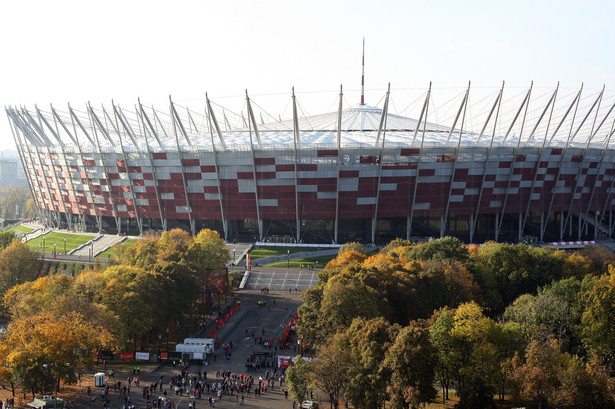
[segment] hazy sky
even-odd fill
[[[289,93],[293,85],[299,94],[338,90],[341,83],[350,95],[360,88],[361,37],[366,37],[366,86],[368,99],[378,100],[389,82],[393,88],[426,88],[430,80],[437,87],[465,87],[470,79],[476,87],[498,87],[504,79],[509,86],[527,87],[532,79],[539,87],[554,87],[559,79],[563,88],[578,88],[583,81],[586,89],[615,89],[615,1],[522,1],[440,1],[434,0],[412,1],[260,1],[108,0],[48,1],[11,0],[2,3],[0,14],[0,34],[3,57],[0,64],[0,102],[4,105],[67,106],[82,107],[86,101],[110,103],[111,99],[130,108],[138,98],[149,104],[164,104],[170,93],[178,103],[202,110],[205,91],[219,103],[248,89],[253,99],[266,94]],[[13,142],[7,118],[0,120],[0,147],[9,149]],[[331,98],[324,98],[322,109],[314,108],[313,114],[329,110]]]

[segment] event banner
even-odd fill
[[[136,359],[139,360],[149,360],[149,353],[143,352],[136,352]]]
[[[278,356],[278,367],[281,368],[287,368],[290,366],[291,360],[292,358],[289,356]]]
[[[120,355],[120,360],[133,360],[133,353],[123,352],[121,352]]]

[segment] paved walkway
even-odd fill
[[[246,290],[238,292],[238,296],[242,301],[242,307],[249,307],[249,312],[226,338],[221,341],[225,343],[233,342],[232,358],[225,362],[219,349],[216,353],[216,360],[206,366],[192,365],[189,373],[198,377],[199,372],[205,373],[209,382],[216,378],[216,370],[228,370],[232,372],[249,374],[257,379],[261,376],[265,377],[265,370],[246,373],[245,364],[248,357],[253,352],[266,351],[253,341],[252,332],[258,337],[265,328],[265,337],[279,337],[290,317],[300,304],[300,292],[276,291],[263,292],[259,290]],[[141,366],[140,387],[131,387],[131,398],[136,409],[146,408],[147,404],[142,392],[143,387],[157,381],[163,376],[163,391],[167,392],[168,399],[176,404],[177,409],[188,409],[188,403],[191,399],[195,403],[195,409],[209,408],[208,394],[203,394],[200,400],[177,395],[169,389],[169,382],[172,375],[180,373],[178,369],[169,364],[148,364]],[[286,400],[277,380],[274,389],[262,394],[260,397],[244,394],[244,408],[281,409],[292,409],[292,399]],[[106,372],[111,366],[106,369],[100,365],[82,377],[82,397],[77,396],[71,401],[76,409],[89,408],[101,408],[100,392],[102,388],[94,388],[94,373],[101,371]],[[133,376],[130,365],[114,365],[115,377],[107,383],[113,385],[113,381],[120,381],[126,385],[128,376]],[[215,408],[239,408],[234,395],[223,395],[220,401],[216,400]],[[110,408],[119,409],[125,404],[123,397],[110,386]],[[88,385],[97,398],[93,403],[86,393]],[[295,355],[294,344],[292,350],[278,351],[279,355]],[[258,307],[258,300],[266,300],[271,307]],[[162,396],[163,392],[159,390],[154,396]],[[67,397],[61,391],[60,398]]]

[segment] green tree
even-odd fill
[[[453,260],[466,261],[469,255],[468,250],[463,245],[459,239],[452,237],[442,237],[444,238],[430,240],[429,242],[419,244],[409,247],[407,253],[406,251],[405,256],[411,259],[422,260]]]
[[[536,248],[525,245],[513,245],[489,242],[478,249],[476,254],[473,258],[473,262],[477,264],[475,268],[483,277],[483,283],[492,282],[501,298],[501,304],[493,305],[494,313],[501,313],[504,307],[511,303],[521,294],[534,294],[538,288],[561,278],[564,256],[560,253],[541,248]]]
[[[590,275],[584,279],[582,285],[583,290],[581,296],[585,308],[582,317],[582,339],[587,348],[603,358],[606,362],[615,358],[615,332],[612,327],[615,317],[615,267],[609,265],[608,273],[595,277]]]
[[[436,377],[442,388],[443,405],[449,398],[449,388],[452,380],[456,378],[459,369],[458,364],[456,338],[453,337],[452,332],[454,324],[454,315],[449,309],[444,309],[435,313],[435,318],[430,328],[430,340],[436,352],[437,360],[434,368]]]
[[[310,384],[311,376],[309,363],[299,356],[297,356],[292,366],[287,369],[287,378],[289,394],[294,401],[301,403],[306,396],[308,392]]]
[[[163,301],[166,297],[164,290],[164,278],[161,274],[136,267],[120,266],[109,267],[103,274],[105,281],[105,287],[102,291],[102,297],[101,302],[118,317],[120,332],[126,339],[133,339],[135,347],[137,339],[156,326],[167,325],[160,321],[159,309],[166,310]]]
[[[399,325],[392,325],[383,318],[379,318],[368,320],[357,318],[346,332],[345,341],[350,351],[350,356],[345,393],[346,398],[351,401],[356,408],[382,408],[387,397],[387,388],[390,378],[390,372],[382,366],[387,350],[392,344],[400,329]]]
[[[350,351],[341,344],[341,333],[322,346],[318,351],[317,358],[311,365],[311,374],[314,384],[328,396],[331,408],[338,409],[340,400],[342,396],[347,380],[347,375],[350,358]]]
[[[401,329],[391,347],[387,351],[383,366],[391,372],[391,379],[387,389],[390,395],[390,404],[392,408],[404,409],[409,407],[414,409],[434,399],[437,394],[436,390],[433,386],[434,380],[434,370],[437,360],[436,352],[430,341],[429,330],[412,322],[410,325]]]
[[[475,302],[460,305],[455,313],[452,334],[455,339],[458,374],[458,392],[460,400],[457,406],[461,409],[478,409],[493,406],[493,396],[495,392],[500,368],[495,341],[496,327],[492,320],[484,316],[482,310]]]
[[[322,318],[320,311],[320,307],[323,295],[323,285],[318,284],[303,293],[302,298],[303,302],[298,309],[297,332],[303,339],[311,345],[320,345],[325,339],[327,331],[325,322]]]
[[[29,248],[26,243],[21,242],[19,239],[14,239],[11,244],[0,252],[0,297],[10,288],[18,284],[34,280],[37,276],[40,266],[37,260],[37,253]]]
[[[359,280],[338,275],[330,279],[324,287],[322,301],[320,309],[321,319],[327,323],[329,334],[336,333],[341,327],[348,328],[355,317],[362,317],[367,319],[387,315],[387,306],[378,292],[371,288],[364,286]]]
[[[5,248],[9,246],[16,237],[15,233],[12,231],[2,231],[4,232],[0,232],[0,248],[4,249]]]
[[[4,219],[18,219],[27,217],[27,210],[29,210],[27,207],[28,201],[32,199],[31,193],[29,187],[19,186],[17,187],[10,185],[0,189],[0,211]]]

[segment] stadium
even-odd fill
[[[342,89],[328,95],[333,102],[330,114],[304,115],[294,91],[284,96],[288,103],[285,117],[269,114],[247,95],[241,97],[241,109],[229,109],[206,98],[201,113],[169,101],[168,110],[137,104],[130,111],[115,104],[95,108],[88,103],[83,109],[5,107],[41,221],[48,226],[120,234],[140,234],[180,227],[194,234],[203,228],[217,229],[226,240],[281,240],[289,242],[341,243],[351,241],[382,242],[397,238],[411,239],[452,235],[466,242],[538,240],[543,241],[610,238],[613,226],[615,167],[615,149],[611,141],[615,128],[614,98],[601,90],[537,88],[447,89],[382,90],[377,105],[353,104],[346,102]],[[393,113],[393,96],[405,107]]]

